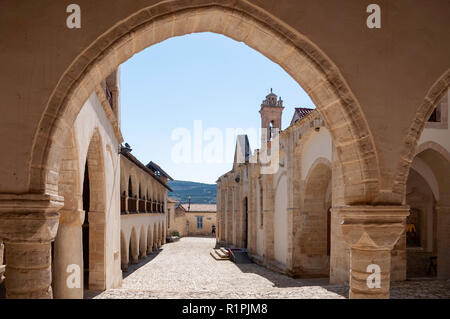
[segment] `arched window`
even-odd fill
[[[272,121],[270,122],[269,131],[269,140],[271,140],[273,136],[274,124],[274,122]]]

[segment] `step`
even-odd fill
[[[210,253],[211,256],[216,260],[229,260],[229,258],[224,258],[218,255],[216,251],[214,250],[213,249]]]
[[[221,250],[216,249],[214,250],[216,255],[220,257],[222,259],[224,259],[229,260],[230,258],[229,254],[226,254],[221,251]]]
[[[229,251],[223,247],[221,247],[220,250],[221,251],[225,254],[227,254],[229,257]]]
[[[229,254],[227,253],[225,253],[221,250],[216,249],[215,252],[216,254],[222,258],[229,258]]]

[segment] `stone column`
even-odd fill
[[[162,243],[163,245],[166,244],[166,235],[167,237],[166,232],[166,227],[164,227],[163,232],[163,236]]]
[[[274,191],[272,185],[272,175],[265,175],[264,182],[264,188],[263,211],[264,217],[263,221],[264,233],[264,263],[267,265],[274,260]]]
[[[158,227],[158,242],[157,240],[158,246],[158,250],[162,245],[162,227]]]
[[[227,188],[227,197],[226,226],[226,245],[231,247],[232,243],[232,231],[233,231],[232,227],[233,201],[233,196],[232,191],[233,193],[233,188],[229,186]]]
[[[0,242],[0,284],[2,284],[4,280],[4,275],[5,267],[3,263],[4,257],[3,259],[4,250],[4,246],[3,242]]]
[[[404,223],[406,218],[409,214],[409,206],[342,206],[333,208],[333,212],[339,215],[341,219],[341,226],[344,239],[351,249],[350,258],[350,287],[349,298],[389,298],[391,263],[391,251],[405,230]]]
[[[249,183],[248,209],[248,239],[247,237],[248,245],[248,251],[252,254],[256,254],[256,227],[257,229],[256,215],[255,198],[254,185],[255,183],[252,177]]]
[[[54,249],[53,272],[53,282],[54,298],[67,299],[83,299],[83,285],[82,281],[83,267],[83,260],[82,225],[86,214],[82,210],[76,211],[71,211],[61,210],[58,232],[55,240]],[[75,265],[79,267],[80,283],[80,287],[69,287],[67,283],[68,277],[76,275],[77,269],[67,267],[70,265]]]
[[[233,245],[237,247],[242,247],[241,242],[241,214],[242,208],[241,210],[242,204],[240,198],[240,189],[239,184],[235,184],[237,185],[233,187],[233,192],[234,196],[233,197],[233,228]]]
[[[139,262],[139,258],[137,253],[136,255],[132,255],[131,258],[131,264],[138,264]]]
[[[59,215],[58,211],[63,207],[63,197],[52,195],[26,194],[22,195],[0,194],[0,238],[5,242],[6,258],[6,297],[26,299],[35,298],[53,298],[51,283],[52,277],[51,266],[51,243],[54,239],[58,230]]]
[[[226,211],[226,193],[225,188],[224,186],[221,190],[221,194],[222,200],[220,218],[220,232],[219,237],[220,245],[225,246],[226,236],[225,238],[226,230],[226,215],[225,217]]]
[[[450,279],[450,206],[441,206],[436,206],[436,210],[437,242],[437,274],[438,278],[443,279]]]

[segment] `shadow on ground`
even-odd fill
[[[130,275],[143,266],[155,259],[159,254],[162,250],[161,248],[156,251],[154,251],[150,254],[144,259],[140,259],[138,263],[137,264],[133,264],[129,263],[128,268],[126,271],[122,271],[123,279],[124,279]]]
[[[273,283],[274,287],[279,288],[299,288],[304,287],[319,286],[328,291],[335,293],[344,297],[348,299],[348,292],[349,288],[345,285],[329,285],[329,278],[294,278],[281,273],[270,270],[253,262],[248,264],[234,264],[244,273],[252,273],[262,277]]]
[[[144,259],[140,259],[138,263],[137,264],[133,264],[129,263],[128,268],[126,271],[122,271],[122,275],[123,279],[124,279],[133,273],[140,268],[147,264],[153,260],[159,255],[162,250],[162,248],[161,248],[156,251],[154,251],[150,254]],[[102,293],[103,291],[84,290],[84,299],[92,299]]]

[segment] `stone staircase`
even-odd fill
[[[213,249],[210,253],[211,256],[216,260],[230,260],[229,251],[222,247],[218,248],[220,249]]]

